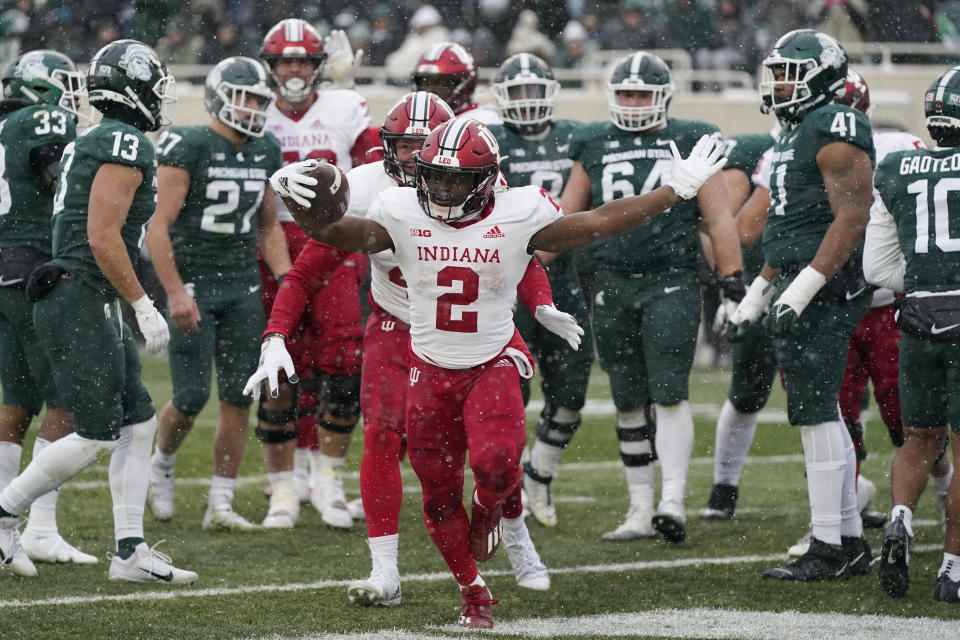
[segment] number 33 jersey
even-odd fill
[[[407,285],[410,306],[411,346],[413,353],[425,361],[447,369],[463,369],[480,365],[497,356],[514,336],[513,309],[517,288],[531,257],[527,249],[531,237],[562,216],[558,206],[541,188],[527,186],[498,192],[493,203],[478,220],[450,225],[427,216],[418,202],[416,189],[394,187],[383,192],[371,205],[368,217],[383,226],[392,238],[397,259]]]

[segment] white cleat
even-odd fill
[[[152,547],[148,547],[145,542],[140,543],[136,548],[134,553],[127,559],[121,559],[119,555],[111,554],[111,562],[109,570],[109,579],[113,581],[142,582],[169,584],[194,584],[198,577],[195,572],[176,568],[171,563],[172,558],[154,549],[164,540],[160,540]]]
[[[347,509],[351,516],[355,520],[365,520],[365,513],[362,502],[362,499],[358,498],[347,502]]]
[[[173,470],[168,471],[161,469],[151,461],[149,483],[147,495],[147,505],[156,520],[163,521],[173,520],[174,512],[174,498],[175,492],[173,476]]]
[[[652,509],[647,509],[637,506],[631,506],[626,516],[624,523],[612,531],[603,534],[602,539],[610,541],[628,541],[632,540],[657,537],[658,533],[652,526]]]
[[[35,562],[56,564],[57,563],[70,563],[80,565],[90,565],[99,563],[97,557],[83,552],[69,543],[58,533],[42,536],[32,534],[28,527],[19,538],[23,550],[30,559]]]
[[[20,541],[19,531],[20,521],[15,517],[0,518],[0,569],[8,569],[16,575],[23,577],[35,577],[37,573],[36,567],[23,550]]]
[[[215,507],[208,506],[202,522],[202,528],[205,530],[216,530],[234,532],[240,532],[253,531],[260,528],[235,512],[230,505]]]
[[[809,530],[805,535],[798,540],[797,543],[790,547],[787,552],[788,556],[792,558],[800,557],[806,554],[809,548],[812,537],[812,534]]]
[[[352,582],[348,588],[348,597],[350,602],[359,606],[393,606],[401,604],[401,588],[399,574],[395,572],[387,572],[375,567],[368,579]]]
[[[299,517],[300,502],[294,481],[290,480],[285,480],[273,484],[268,513],[261,525],[263,528],[274,529],[293,529]]]
[[[541,559],[529,535],[525,524],[520,532],[511,532],[504,526],[502,544],[514,572],[518,586],[532,590],[543,591],[550,590],[550,579],[548,571]]]
[[[538,522],[544,526],[549,527],[556,526],[557,522],[556,510],[552,500],[551,489],[552,477],[548,478],[538,475],[529,462],[523,465],[522,484],[522,489],[526,497],[524,505]]]
[[[315,509],[321,514],[323,522],[332,527],[348,529],[353,527],[353,518],[348,508],[343,488],[342,478],[338,471],[320,470],[313,474],[313,487],[310,500]]]

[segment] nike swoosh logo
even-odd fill
[[[853,565],[857,563],[860,559],[864,557],[865,554],[866,553],[862,552],[852,559],[848,561],[848,565],[852,566]]]
[[[958,323],[942,327],[937,327],[936,324],[931,326],[931,334],[936,335],[943,333],[959,326],[960,326],[960,323]]]
[[[565,144],[567,145],[558,145],[556,150],[560,153],[563,153],[569,150],[569,144]]]
[[[851,300],[857,297],[866,290],[867,286],[865,286],[852,293],[846,292],[846,300]]]
[[[253,159],[255,163],[256,162],[260,162],[267,157],[264,153],[263,155],[254,155]]]
[[[141,571],[160,580],[164,582],[172,582],[173,576],[173,572],[171,571],[167,574],[161,574],[145,569],[141,569]]]
[[[670,294],[679,290],[683,287],[680,286],[675,286],[671,287],[665,287],[662,291],[666,294]]]
[[[779,319],[788,313],[792,311],[792,308],[787,305],[784,305],[778,308],[776,318]]]
[[[22,282],[24,278],[13,279],[11,280],[6,280],[0,275],[0,286],[8,286]]]
[[[257,286],[248,287],[248,290],[250,293],[254,293],[259,290],[261,285],[255,285]]]

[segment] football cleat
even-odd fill
[[[900,514],[897,519],[889,524],[883,536],[879,561],[878,576],[881,586],[888,595],[893,598],[899,598],[905,595],[909,587],[909,550],[911,538],[908,534],[903,519],[903,514]]]
[[[603,534],[602,539],[610,541],[626,541],[639,539],[656,537],[657,533],[653,527],[651,521],[651,511],[640,506],[632,505],[628,511],[624,522],[614,530]]]
[[[713,485],[710,497],[706,506],[699,511],[700,518],[706,520],[730,520],[734,515],[738,498],[738,487],[731,485],[718,483]]]
[[[812,537],[812,532],[808,530],[795,544],[788,549],[787,553],[790,558],[798,558],[806,554],[809,548]]]
[[[59,533],[44,536],[34,535],[28,528],[20,536],[21,547],[28,557],[34,562],[49,563],[69,563],[81,565],[98,564],[98,558],[90,554],[85,553],[64,540]]]
[[[293,480],[282,480],[273,485],[269,504],[268,513],[261,525],[263,528],[282,529],[293,529],[299,517],[300,503],[295,484]]]
[[[150,477],[147,495],[147,504],[155,519],[162,521],[170,521],[174,515],[174,498],[175,492],[173,476],[173,470],[164,470],[158,467],[155,463],[151,462],[150,469]]]
[[[194,584],[199,576],[194,572],[177,568],[172,565],[170,557],[156,550],[156,546],[160,544],[163,540],[148,548],[146,542],[141,542],[129,558],[123,559],[118,555],[110,553],[111,561],[109,572],[109,579],[113,581],[142,582],[169,584]]]
[[[355,520],[365,520],[365,513],[361,497],[347,502],[347,509],[351,516]]]
[[[393,606],[401,604],[401,587],[399,574],[395,572],[387,572],[376,566],[367,579],[354,582],[348,586],[348,597],[350,602],[359,606]]]
[[[260,528],[235,512],[230,505],[224,505],[216,507],[208,506],[202,522],[202,528],[205,530],[217,530],[233,532],[253,531]]]
[[[850,575],[847,556],[842,547],[828,544],[814,537],[811,541],[808,551],[800,557],[788,562],[782,567],[770,568],[763,571],[762,577],[782,580],[805,581],[815,581],[845,579]]]
[[[941,573],[936,580],[934,590],[934,599],[941,602],[950,603],[956,603],[960,602],[960,581],[952,581],[946,573]]]
[[[536,520],[541,524],[548,527],[556,526],[557,522],[556,511],[552,501],[551,486],[552,477],[539,476],[529,461],[523,464],[522,485],[527,499],[524,503]]]
[[[519,532],[513,532],[505,528],[503,535],[503,546],[515,575],[517,583],[520,587],[544,592],[550,588],[550,579],[549,574],[536,549],[525,525],[524,524]]]
[[[458,625],[465,628],[472,628],[489,629],[493,628],[492,606],[498,604],[498,600],[494,600],[486,584],[461,587],[461,595],[462,599],[460,615]]]
[[[843,536],[841,539],[843,549],[847,559],[849,570],[851,576],[866,575],[872,572],[872,552],[868,542],[864,537]]]
[[[470,553],[477,562],[485,562],[493,556],[500,544],[502,537],[502,505],[498,504],[489,510],[478,502],[475,492],[472,501],[471,525],[469,539]]]
[[[0,521],[0,569],[6,568],[16,575],[23,577],[33,577],[37,575],[37,570],[33,563],[23,550],[21,546],[19,532],[20,520],[15,517],[2,517]]]
[[[651,523],[653,528],[661,534],[667,543],[676,544],[684,542],[685,538],[685,512],[682,505],[670,504],[661,504],[661,506],[652,518]]]
[[[879,529],[884,528],[887,524],[887,514],[885,513],[869,509],[864,509],[861,513],[862,526],[866,529]]]
[[[344,494],[342,478],[339,471],[331,469],[319,469],[313,475],[313,485],[310,502],[321,515],[323,522],[332,527],[347,529],[353,527],[353,518],[347,506],[346,499]]]

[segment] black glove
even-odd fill
[[[719,284],[723,297],[727,300],[739,303],[744,297],[746,293],[746,286],[743,277],[743,272],[739,270],[721,278]]]

